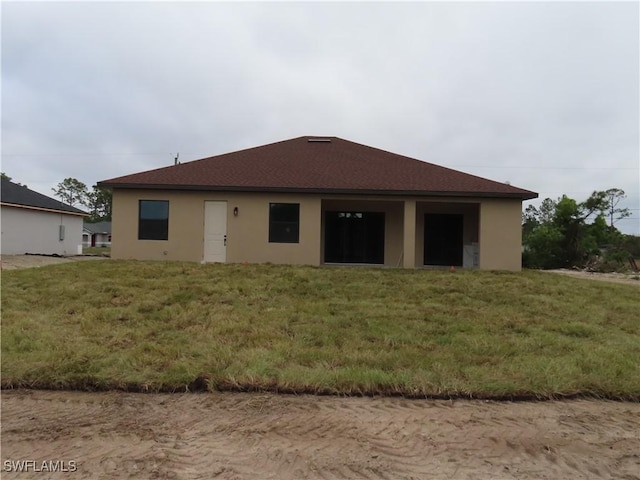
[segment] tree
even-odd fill
[[[548,223],[552,221],[554,213],[556,209],[557,202],[549,198],[545,198],[542,202],[540,206],[539,213],[539,221],[542,223]]]
[[[56,196],[63,202],[72,206],[86,206],[88,201],[88,192],[85,184],[74,178],[67,178],[57,185],[57,189],[55,188],[52,189]]]
[[[565,256],[561,246],[563,236],[559,229],[551,224],[542,224],[529,235],[525,242],[523,256],[523,262],[526,267],[546,269],[557,268],[563,265]]]
[[[607,204],[606,209],[609,220],[609,226],[613,227],[615,222],[619,220],[631,216],[631,211],[627,208],[618,208],[619,203],[626,197],[624,190],[615,188],[605,190]]]
[[[7,175],[3,172],[0,172],[0,178],[6,179],[10,181],[12,180],[12,177],[11,177]]]
[[[111,221],[112,203],[112,193],[110,190],[94,185],[91,192],[88,193],[88,201],[87,205],[91,213],[90,222]]]
[[[556,201],[546,198],[538,208],[529,206],[523,214],[523,242],[524,248],[523,261],[526,266],[536,268],[551,268],[568,267],[582,264],[592,255],[598,253],[601,245],[619,243],[620,233],[612,226],[608,226],[604,217],[610,212],[611,203],[609,191],[594,191],[586,200],[580,203],[564,195]],[[618,189],[611,189],[614,193]]]
[[[523,239],[523,243],[526,243],[527,238],[541,225],[547,225],[552,223],[556,209],[557,202],[549,198],[545,198],[541,203],[539,209],[532,205],[529,205],[525,210],[522,215]]]
[[[533,205],[529,205],[525,210],[522,215],[523,239],[527,239],[530,234],[541,224],[539,219],[540,213],[538,209]]]
[[[573,199],[563,195],[561,199],[557,202],[555,211],[553,217],[552,223],[558,230],[562,236],[559,242],[563,254],[560,266],[564,267],[574,265],[581,255],[580,243],[582,230],[581,228],[584,223],[585,217],[580,205]]]

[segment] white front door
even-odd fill
[[[205,201],[204,226],[204,262],[213,262],[226,263],[226,245],[227,223],[227,202],[223,201]]]

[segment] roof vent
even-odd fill
[[[311,137],[307,139],[308,142],[312,142],[316,143],[317,142],[322,143],[322,142],[326,143],[330,143],[331,142],[331,138],[323,137]]]

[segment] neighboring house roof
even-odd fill
[[[99,222],[92,223],[84,222],[83,229],[89,233],[111,234],[111,222],[107,221]]]
[[[427,195],[503,197],[526,199],[537,198],[537,193],[371,147],[334,137],[301,137],[293,139],[130,175],[99,182],[98,186],[114,188],[145,188],[241,191],[306,192],[377,194],[395,195],[402,194]]]
[[[31,190],[26,187],[12,182],[5,178],[1,179],[0,201],[4,205],[40,210],[60,212],[69,214],[80,215],[89,215],[85,212],[70,205],[65,204],[60,201]]]

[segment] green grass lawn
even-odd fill
[[[110,247],[83,247],[83,254],[102,255],[106,256],[110,255]]]
[[[187,389],[266,389],[274,391],[349,394],[400,394],[410,396],[505,398],[528,397],[548,398],[578,394],[640,401],[640,289],[635,286],[609,284],[539,272],[505,273],[355,268],[324,268],[257,265],[201,265],[189,263],[120,261],[79,262],[34,269],[2,272],[2,387],[22,387],[183,391]]]

